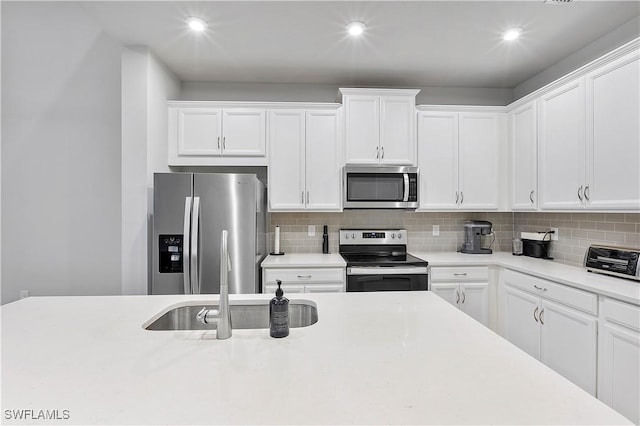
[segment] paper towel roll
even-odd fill
[[[274,246],[274,253],[280,253],[280,227],[278,226],[275,227]]]

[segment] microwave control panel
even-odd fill
[[[172,235],[159,235],[159,273],[183,273],[183,234],[178,235],[174,234]]]

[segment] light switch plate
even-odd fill
[[[313,237],[311,236],[315,236],[315,226],[313,225],[308,225],[308,236]]]
[[[557,241],[559,238],[559,229],[557,228],[551,228],[551,231],[555,231],[553,232],[555,233],[551,234],[551,240],[553,241]]]
[[[439,236],[440,234],[440,232],[439,225],[433,225],[432,234],[434,236]]]

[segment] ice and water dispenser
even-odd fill
[[[183,273],[183,234],[179,235],[159,235],[159,273]]]

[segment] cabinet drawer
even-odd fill
[[[611,321],[638,331],[640,331],[640,307],[609,298],[604,298],[604,301],[602,305],[602,315],[607,321]]]
[[[283,284],[281,287],[285,294],[296,293],[305,293],[305,286],[297,284]],[[270,294],[274,294],[277,289],[277,284],[266,284],[264,287],[263,293]]]
[[[488,267],[482,266],[478,267],[431,267],[430,277],[432,282],[441,281],[486,281],[488,280]]]
[[[265,283],[273,283],[278,279],[285,283],[295,283],[304,284],[308,282],[319,283],[343,283],[344,281],[345,270],[342,268],[306,268],[284,269],[277,269],[265,269],[264,273]]]
[[[556,283],[529,275],[510,270],[504,270],[502,276],[503,281],[510,285],[524,290],[550,300],[554,300],[564,304],[597,316],[597,296],[596,294],[573,288],[562,284]]]

